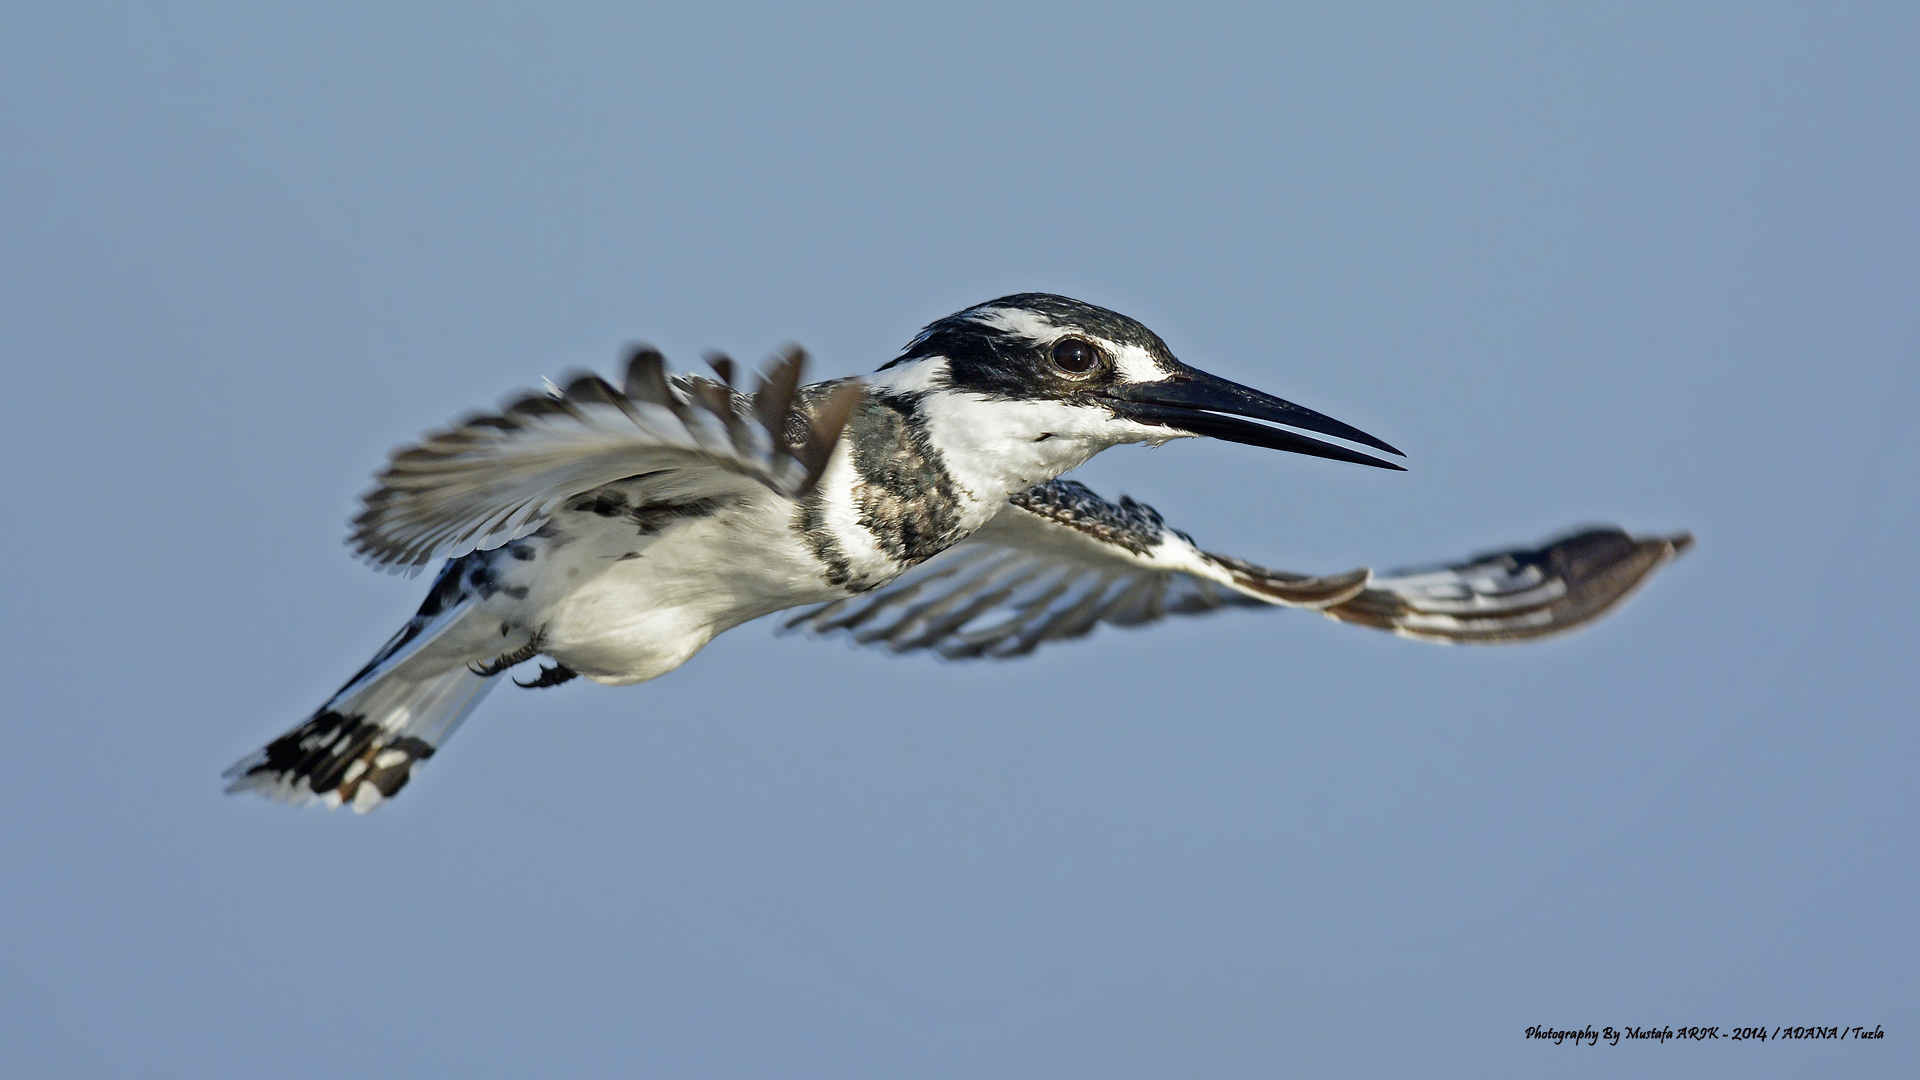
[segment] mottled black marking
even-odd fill
[[[503,549],[513,558],[519,561],[533,561],[537,556],[537,551],[534,544],[524,539],[507,544]]]
[[[911,566],[932,557],[962,539],[960,496],[940,454],[914,412],[915,402],[909,398],[869,394],[856,410],[843,435],[856,476],[852,496],[858,523],[872,535],[881,551],[898,566]],[[818,489],[797,506],[792,527],[823,567],[822,576],[829,585],[860,592],[883,583],[856,578],[852,563],[826,519],[826,494]],[[817,403],[817,398],[803,394],[803,406]],[[789,440],[802,434],[789,429]]]
[[[339,786],[347,770],[375,740],[382,732],[378,725],[366,722],[363,716],[344,716],[338,713],[323,713],[317,720],[333,720],[339,732],[332,743],[303,758],[291,772],[291,777],[308,776],[311,789],[317,794],[334,790]]]
[[[628,493],[616,486],[628,482],[624,479],[576,496],[567,503],[566,510],[577,513],[589,513],[605,518],[623,518],[633,524],[641,537],[656,534],[675,522],[710,516],[737,502],[733,497],[712,497],[675,501],[633,503]],[[658,473],[644,473],[626,479],[641,480]]]
[[[791,527],[822,567],[822,577],[831,587],[842,588],[851,586],[853,573],[851,562],[826,521],[825,491],[817,487],[796,505]],[[795,452],[807,444],[812,432],[811,419],[812,412],[824,404],[831,388],[825,384],[798,388],[794,407],[786,418],[782,437]]]
[[[801,388],[797,394],[797,406],[785,417],[780,435],[790,449],[796,452],[807,443],[811,433],[811,408],[820,405],[825,399],[825,386]]]
[[[1151,507],[1123,496],[1117,504],[1106,501],[1079,482],[1053,479],[1010,497],[1009,503],[1013,506],[1081,532],[1101,542],[1123,547],[1137,555],[1143,555],[1159,544],[1167,530],[1160,514]]]
[[[837,588],[849,587],[852,582],[852,564],[825,519],[824,490],[816,489],[796,507],[791,527],[823,567],[822,576],[828,585]]]
[[[487,553],[476,552],[466,558],[469,564],[466,575],[466,583],[469,591],[479,596],[483,601],[491,598],[501,587],[496,580],[495,572]]]
[[[420,615],[430,619],[457,601],[472,597],[485,601],[500,593],[514,599],[525,599],[531,588],[525,585],[509,585],[502,582],[501,556],[509,552],[509,547],[490,551],[477,551],[449,562],[421,610]],[[527,557],[514,553],[516,559]]]
[[[313,776],[328,766],[341,739],[346,737],[350,749],[356,739],[361,746],[372,734],[361,740],[359,733],[364,729],[371,729],[360,715],[347,715],[323,709],[304,723],[270,742],[260,753],[257,761],[245,770],[244,776],[271,774],[292,779],[302,776]],[[313,790],[330,790],[321,788],[316,779]]]
[[[470,554],[457,558],[448,560],[434,580],[424,601],[418,610],[416,618],[422,620],[431,619],[458,602],[465,594],[465,585],[461,579],[476,555]]]
[[[358,784],[371,783],[389,797],[406,784],[413,764],[432,756],[434,748],[418,737],[407,736],[386,740],[384,730],[361,715],[323,710],[304,723],[269,743],[242,775],[249,777],[269,775],[292,785],[304,777],[314,794],[325,794],[339,789],[343,800],[350,800]],[[405,760],[382,767],[372,766],[373,759],[388,749],[403,751]],[[367,766],[352,782],[344,779],[356,760]]]
[[[627,516],[637,528],[640,536],[648,536],[659,532],[675,522],[709,517],[738,501],[733,497],[706,497],[678,502],[646,503],[628,510]]]
[[[852,463],[859,478],[853,491],[860,524],[873,534],[881,550],[894,562],[914,566],[962,540],[961,498],[937,448],[933,445],[910,402],[870,394],[849,425],[848,437]]]
[[[604,517],[612,517],[627,512],[628,502],[626,494],[618,489],[610,487],[601,487],[575,497],[567,505],[566,510],[578,513],[591,513]]]

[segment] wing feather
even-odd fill
[[[896,653],[930,649],[949,659],[1007,658],[1029,654],[1045,642],[1083,637],[1101,625],[1140,626],[1170,615],[1197,614],[1229,606],[1288,606],[1320,608],[1356,597],[1369,581],[1365,568],[1326,578],[1287,573],[1200,551],[1185,535],[1167,528],[1153,508],[1126,499],[1111,504],[1073,481],[1051,481],[1014,497],[1005,509],[969,539],[877,591],[804,611],[784,625],[820,633],[847,632],[857,644],[880,646]]]
[[[495,545],[538,528],[555,509],[574,495],[626,477],[668,469],[703,470],[756,482],[786,497],[800,499],[816,485],[862,392],[858,380],[844,382],[811,410],[797,444],[789,436],[806,354],[792,347],[775,359],[751,396],[738,393],[728,383],[686,376],[670,380],[659,352],[639,347],[628,359],[622,388],[592,373],[575,374],[553,392],[523,394],[495,414],[474,415],[394,452],[354,518],[349,543],[367,562],[413,571],[442,556]],[[731,360],[714,367],[730,381]]]
[[[1589,528],[1540,545],[1480,556],[1463,563],[1372,577],[1365,568],[1324,578],[1273,570],[1246,561],[1202,551],[1149,507],[1124,499],[1110,503],[1075,482],[1055,480],[1021,494],[972,537],[879,590],[804,611],[785,623],[784,628],[848,634],[857,643],[899,652],[930,650],[952,660],[1025,656],[1046,642],[1083,637],[1102,624],[1129,627],[1232,607],[1297,607],[1320,611],[1332,618],[1427,641],[1482,644],[1530,640],[1571,630],[1606,613],[1656,570],[1692,544],[1690,536],[1635,538],[1616,528]]]
[[[1350,600],[1324,609],[1329,617],[1431,642],[1489,644],[1525,642],[1570,631],[1603,615],[1626,598],[1655,571],[1693,546],[1691,534],[1636,538],[1614,527],[1587,527],[1536,546],[1481,555],[1457,565],[1399,571],[1375,579],[1371,586]]]

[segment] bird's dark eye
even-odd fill
[[[1098,363],[1099,354],[1089,342],[1074,338],[1066,338],[1056,343],[1050,352],[1053,365],[1061,371],[1073,375],[1083,375],[1093,370]]]

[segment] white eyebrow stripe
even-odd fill
[[[1056,324],[1042,314],[1025,309],[992,307],[979,309],[971,315],[972,320],[981,324],[1024,336],[1039,342],[1051,341],[1057,334]]]
[[[1113,356],[1117,374],[1125,381],[1131,383],[1140,383],[1167,380],[1172,373],[1162,368],[1149,351],[1137,345],[1103,342]]]

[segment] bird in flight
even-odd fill
[[[1692,543],[1690,536],[1638,537],[1607,527],[1447,565],[1375,576],[1365,568],[1323,576],[1285,572],[1203,550],[1146,504],[1108,501],[1062,475],[1115,445],[1202,436],[1398,471],[1390,444],[1323,414],[1183,365],[1152,330],[1116,312],[1054,294],[1016,294],[934,321],[872,376],[802,385],[803,353],[788,348],[745,390],[726,357],[709,357],[718,379],[667,373],[658,351],[635,349],[619,385],[585,372],[394,451],[353,521],[349,545],[369,564],[411,573],[447,557],[416,615],[312,717],[228,769],[229,789],[365,812],[396,794],[512,667],[544,658],[521,687],[551,687],[581,676],[609,686],[645,682],[678,668],[720,632],[764,615],[801,608],[782,625],[902,652],[928,650],[950,659],[1023,657],[1043,643],[1228,607],[1288,607],[1442,644],[1516,642],[1557,634],[1597,618]]]

